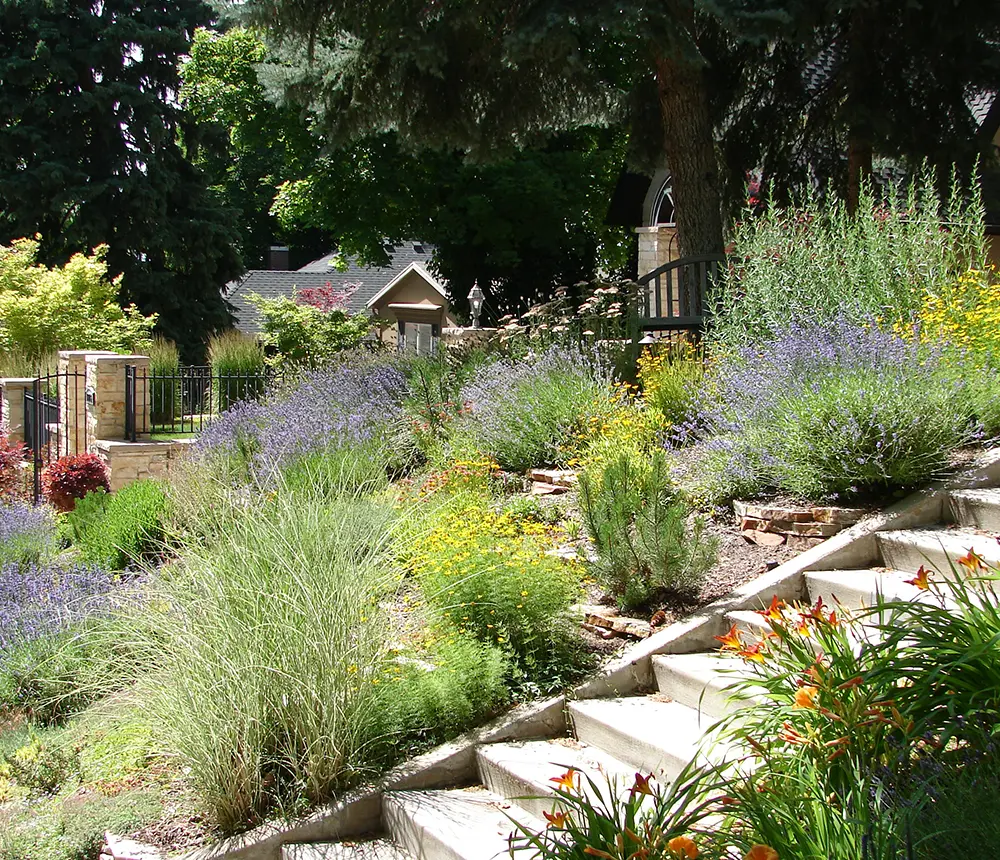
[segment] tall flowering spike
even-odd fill
[[[739,651],[744,647],[736,624],[733,624],[728,632],[722,636],[712,637],[721,643],[720,650],[727,651]]]
[[[557,777],[550,778],[550,781],[554,782],[558,788],[568,791],[573,791],[576,787],[576,776],[577,772],[574,768],[570,767],[565,773]]]
[[[680,858],[687,858],[687,860],[696,860],[699,856],[699,850],[693,839],[685,835],[681,835],[673,838],[667,842],[667,847],[669,852],[674,856]]]
[[[966,555],[957,559],[957,563],[963,566],[971,573],[976,573],[986,569],[985,559],[970,547]]]
[[[914,586],[923,591],[928,590],[930,586],[929,579],[929,572],[925,566],[921,565],[918,569],[914,578],[904,581],[908,584],[914,585]]]
[[[779,856],[776,850],[767,845],[761,844],[754,844],[751,848],[744,856],[743,860],[780,860]]]

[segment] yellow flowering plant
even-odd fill
[[[580,592],[580,574],[576,564],[550,554],[561,532],[553,526],[493,511],[484,497],[470,494],[437,511],[425,536],[408,555],[406,562],[430,605],[438,613],[444,625],[508,652],[521,682],[549,688],[573,675],[580,663],[579,642],[574,626],[566,620],[567,611]]]

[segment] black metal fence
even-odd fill
[[[25,443],[32,460],[33,498],[36,503],[42,498],[42,473],[46,465],[63,456],[71,456],[88,451],[88,432],[86,406],[86,377],[84,373],[66,371],[53,373],[35,378],[31,387],[24,389],[23,410]]]
[[[259,399],[272,386],[281,381],[281,374],[270,369],[257,372],[219,372],[208,366],[185,366],[167,372],[130,366],[126,366],[125,389],[125,435],[127,441],[135,441],[139,435],[155,434],[197,435],[216,417],[241,401]]]

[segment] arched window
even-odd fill
[[[676,223],[675,212],[672,190],[672,179],[668,176],[664,181],[659,190],[657,196],[652,221],[653,225],[672,225]]]

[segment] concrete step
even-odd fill
[[[758,612],[750,610],[741,610],[726,613],[725,620],[725,626],[728,631],[734,624],[740,633],[744,634],[745,639],[752,642],[760,639],[767,635],[772,629],[768,621]]]
[[[481,787],[467,789],[389,792],[383,796],[383,818],[385,826],[395,843],[417,860],[498,860],[508,856],[510,836],[519,832],[511,817],[536,832],[544,829],[544,822],[516,807],[509,801]]]
[[[860,570],[808,571],[805,575],[810,604],[814,604],[821,597],[826,605],[835,608],[838,604],[849,609],[858,609],[875,605],[877,593],[887,600],[910,600],[919,598],[921,592],[916,586],[907,584],[905,580],[913,578],[913,574],[889,569],[867,569]]]
[[[987,564],[1000,566],[1000,544],[994,536],[965,528],[936,527],[882,532],[875,534],[885,567],[905,572],[914,572],[923,564],[948,576],[957,559],[965,555],[971,549],[984,558]]]
[[[509,800],[516,800],[517,805],[538,818],[542,818],[545,811],[552,812],[556,800],[554,778],[561,776],[571,767],[579,774],[577,781],[584,794],[591,795],[591,790],[586,778],[593,779],[606,799],[608,778],[625,794],[634,781],[634,770],[606,753],[569,737],[554,740],[487,744],[476,749],[479,773],[484,785],[492,792]]]
[[[993,532],[1000,532],[1000,488],[973,489],[949,492],[948,510],[953,521],[963,526]]]
[[[281,860],[413,860],[410,856],[388,839],[380,838],[369,840],[320,843],[289,844],[281,847]]]
[[[619,699],[596,699],[571,702],[568,708],[578,739],[605,752],[629,766],[656,775],[661,782],[673,780],[696,754],[702,744],[705,731],[716,722],[714,718],[700,714],[694,708],[657,696],[635,696]]]
[[[711,718],[718,718],[740,707],[742,701],[733,698],[734,692],[731,688],[735,683],[751,674],[745,662],[740,658],[722,655],[717,651],[670,655],[654,655],[652,661],[658,688],[662,694]]]

